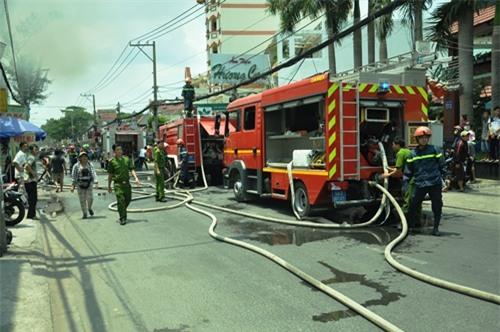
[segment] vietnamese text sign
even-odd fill
[[[270,64],[268,55],[260,54],[262,55],[252,55],[240,56],[232,54],[210,54],[210,82],[216,84],[237,84],[252,78],[270,69]],[[267,82],[267,79],[262,79],[256,82]]]

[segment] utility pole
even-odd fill
[[[93,122],[94,130],[98,129],[97,128],[97,118],[96,107],[95,98],[95,94],[81,94],[82,97],[92,97],[93,109]]]
[[[117,124],[120,125],[121,123],[121,106],[119,102],[118,101],[116,109],[117,111]]]
[[[149,59],[153,62],[153,98],[154,98],[152,111],[153,109],[153,137],[155,139],[158,128],[158,104],[157,93],[158,89],[157,82],[156,56],[156,44],[154,40],[152,43],[128,43],[132,47],[138,47],[141,52]],[[149,56],[141,47],[152,47],[152,57]]]

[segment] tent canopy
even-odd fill
[[[46,132],[40,128],[33,124],[27,121],[13,117],[0,117],[0,138],[8,138],[13,137],[20,136],[27,133],[34,133],[37,141],[42,140],[47,136]]]

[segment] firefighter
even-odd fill
[[[185,187],[192,184],[191,178],[189,170],[189,155],[187,150],[184,145],[184,141],[182,139],[178,139],[177,142],[179,157],[180,167],[181,171],[180,178],[183,183],[184,188]]]
[[[188,118],[192,117],[193,103],[193,102],[195,98],[195,91],[193,86],[191,83],[191,78],[186,78],[185,83],[182,90],[182,96],[184,99],[184,109]]]
[[[432,134],[431,128],[421,126],[416,129],[414,136],[418,145],[407,160],[408,177],[415,182],[415,190],[411,199],[410,209],[409,228],[414,229],[416,221],[416,214],[422,203],[426,195],[429,194],[431,200],[434,217],[434,225],[432,234],[436,236],[440,236],[439,227],[442,211],[442,177],[444,164],[442,154],[432,145],[427,144]]]
[[[112,193],[111,182],[114,182],[114,189],[117,200],[117,206],[119,214],[119,221],[120,225],[126,225],[127,213],[126,210],[131,200],[131,188],[129,180],[129,173],[131,172],[135,180],[137,185],[141,185],[135,171],[132,161],[127,157],[123,155],[122,147],[118,145],[113,145],[113,150],[116,156],[108,162],[108,192]]]
[[[411,150],[405,147],[405,141],[400,138],[395,138],[392,145],[393,150],[396,154],[396,163],[394,168],[390,168],[388,173],[382,175],[383,178],[388,177],[393,177],[402,178],[402,188],[401,188],[403,199],[403,204],[402,209],[406,216],[408,216],[411,200],[415,190],[415,184],[413,180],[411,181],[404,173],[407,165],[407,161],[410,157],[412,153]],[[421,215],[421,207],[415,213],[417,221],[420,221]]]
[[[165,186],[164,169],[166,165],[165,151],[163,147],[163,142],[159,139],[155,145],[153,154],[154,156],[154,168],[156,183],[156,201],[165,202]]]

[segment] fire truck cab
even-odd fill
[[[331,82],[327,74],[321,74],[301,81],[236,100],[228,105],[227,115],[235,127],[235,131],[227,135],[224,150],[224,174],[225,184],[234,191],[235,198],[240,201],[248,200],[254,195],[284,200],[291,197],[289,175],[292,174],[295,198],[294,209],[302,216],[307,216],[313,207],[341,208],[346,206],[374,204],[381,198],[369,188],[368,182],[382,172],[382,159],[378,143],[382,141],[390,163],[395,158],[392,148],[392,140],[396,137],[406,138],[407,145],[411,145],[412,132],[420,125],[427,123],[428,95],[423,87],[398,85],[387,82],[367,83]],[[291,162],[291,170],[286,169]]]

